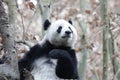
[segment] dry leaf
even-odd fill
[[[89,10],[85,10],[85,13],[90,14],[91,14],[91,11]]]
[[[76,52],[80,52],[82,49],[83,48],[78,48],[77,47]]]
[[[119,58],[119,54],[114,54],[112,57],[113,60],[117,58],[118,56]]]
[[[34,6],[33,2],[29,2],[28,4],[30,9],[32,10],[35,9],[35,4]]]

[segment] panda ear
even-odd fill
[[[46,21],[45,19],[44,26],[44,30],[47,30],[48,28],[51,24],[51,22],[47,19]]]
[[[72,21],[71,20],[67,21],[72,25]]]

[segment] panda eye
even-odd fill
[[[62,26],[59,26],[59,28],[57,30],[58,33],[60,33],[62,29]]]
[[[69,27],[69,28],[73,34],[73,32],[72,29]]]

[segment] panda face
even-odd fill
[[[48,29],[46,35],[47,40],[52,44],[56,46],[65,46],[74,48],[75,42],[76,44],[77,37],[77,33],[74,27],[68,22],[64,20],[57,20],[57,21],[51,24]]]

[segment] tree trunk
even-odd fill
[[[86,80],[86,76],[87,64],[87,57],[88,53],[87,48],[86,33],[88,32],[86,32],[87,28],[87,25],[85,21],[84,20],[79,23],[82,31],[81,34],[82,38],[81,36],[81,44],[82,52],[81,50],[82,55],[81,53],[81,60],[83,61],[80,61],[79,66],[79,71],[78,69],[79,75],[81,80]],[[80,0],[80,9],[82,14],[86,13],[85,12],[86,4],[86,0]]]
[[[15,4],[12,3],[16,1],[8,0],[7,4],[8,3],[9,14],[9,18],[5,11],[4,6],[3,7],[4,2],[0,0],[0,34],[2,35],[3,41],[4,57],[3,56],[4,64],[0,65],[0,75],[3,75],[1,76],[7,79],[5,80],[12,80],[19,79],[19,74],[18,67],[17,63],[18,63],[16,52],[14,46],[14,24],[13,26],[14,21],[14,17],[12,17],[16,14],[14,14],[14,10]]]
[[[51,4],[50,4],[52,0],[50,1],[46,1],[46,3],[44,3],[43,4],[44,0],[37,0],[38,4],[38,8],[39,8],[42,19],[42,26],[43,24],[44,23],[46,19],[50,19],[51,8],[50,10],[51,7]],[[44,36],[44,32],[42,28],[42,36]],[[46,4],[46,5],[45,6],[45,4]],[[42,2],[42,1],[43,1],[43,2]]]
[[[102,80],[107,80],[108,76],[108,56],[110,51],[109,48],[109,37],[110,39],[109,34],[110,36],[109,29],[109,22],[108,13],[107,4],[107,0],[100,0],[101,6],[101,20],[102,18],[101,22],[102,20],[103,30],[103,75]]]

